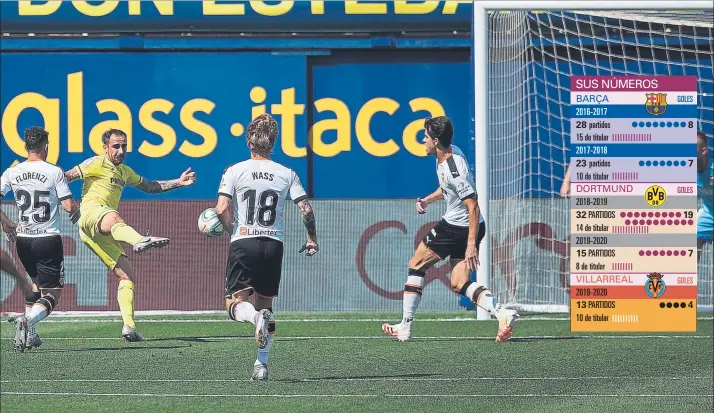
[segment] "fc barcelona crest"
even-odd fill
[[[667,93],[647,93],[645,106],[647,111],[650,115],[657,116],[664,114],[668,106],[666,100]]]

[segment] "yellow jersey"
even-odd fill
[[[82,191],[82,199],[81,206],[92,204],[105,206],[115,210],[118,206],[123,190],[126,185],[134,186],[139,184],[143,178],[137,174],[129,167],[123,164],[117,166],[107,159],[105,155],[100,155],[88,159],[77,166],[81,177],[84,181]]]

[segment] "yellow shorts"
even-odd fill
[[[121,245],[110,235],[104,235],[99,232],[99,224],[104,216],[109,213],[117,211],[108,207],[99,205],[92,205],[80,209],[81,216],[78,224],[80,237],[84,244],[92,250],[110,270],[113,270],[116,266],[120,257],[126,255]]]

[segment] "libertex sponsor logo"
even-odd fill
[[[268,229],[256,228],[252,227],[240,226],[238,232],[240,236],[270,236],[272,237],[279,236],[280,231],[272,229]]]

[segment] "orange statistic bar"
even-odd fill
[[[696,332],[696,315],[697,309],[696,298],[688,299],[650,299],[580,300],[571,300],[571,332]]]

